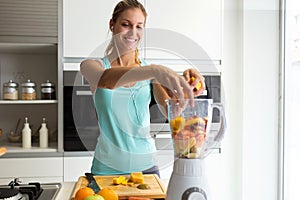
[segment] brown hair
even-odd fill
[[[135,0],[122,0],[116,5],[113,11],[112,18],[111,18],[114,23],[115,23],[122,12],[129,9],[135,8],[140,9],[143,13],[145,17],[145,19],[146,21],[147,13],[144,7],[139,1]],[[112,50],[113,46],[112,42],[111,40],[105,51],[105,55],[108,55],[111,50]],[[141,62],[138,55],[139,53],[137,48],[135,51],[135,61],[139,64],[141,64]]]

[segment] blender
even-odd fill
[[[204,159],[214,148],[218,146],[223,137],[226,127],[226,121],[222,104],[214,103],[212,99],[194,99],[194,106],[189,105],[190,100],[185,100],[185,106],[180,106],[177,100],[167,100],[169,125],[171,129],[174,151],[174,162],[173,171],[168,186],[166,200],[211,200],[211,195],[210,195],[204,168]],[[210,132],[210,129],[212,121],[212,110],[215,108],[220,111],[220,125],[219,130],[215,133]]]

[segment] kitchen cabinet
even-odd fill
[[[45,0],[41,1],[31,0],[22,1],[18,0],[0,0],[0,43],[14,43],[18,42],[23,43],[57,43],[58,29],[57,23],[58,17],[58,0]]]
[[[7,44],[5,45],[11,47],[8,51],[0,44],[0,79],[1,89],[3,84],[11,80],[19,84],[18,91],[18,100],[3,100],[3,89],[0,90],[0,127],[4,133],[0,138],[0,146],[4,146],[8,148],[8,153],[33,152],[56,152],[58,149],[58,100],[41,100],[41,89],[40,85],[48,80],[58,85],[57,48],[56,44],[47,44],[42,45],[38,44]],[[33,148],[29,149],[22,148],[21,140],[12,141],[9,136],[11,132],[20,135],[23,128],[24,127],[25,117],[27,117],[32,131],[32,144]],[[30,80],[36,84],[36,88],[37,100],[22,100],[22,89],[21,84],[26,82]],[[38,132],[43,118],[46,118],[49,138],[49,148],[39,148],[39,134]]]
[[[151,28],[148,34],[146,28],[146,35],[145,39],[146,47],[150,47],[148,51],[146,48],[146,58],[150,59],[155,58],[167,58],[178,59],[182,58],[189,59],[205,60],[209,59],[219,61],[222,59],[222,35],[223,5],[222,0],[191,0],[187,1],[177,0],[159,0],[161,1],[146,0],[145,5],[148,13],[147,28]]]
[[[179,0],[160,0],[157,7],[158,1],[150,1],[146,1],[146,9],[148,13],[147,26],[149,28],[153,28],[157,31],[151,31],[151,34],[146,34],[145,40],[146,46],[150,46],[150,50],[146,50],[146,58],[150,59],[153,58],[181,58],[203,60],[211,59],[220,61],[222,58],[222,24],[223,16],[222,0],[213,0],[209,1],[205,0],[191,0],[187,2]],[[161,31],[160,29],[166,29],[165,31]]]
[[[48,80],[56,85],[57,96],[59,96],[59,84],[61,80],[58,78],[60,75],[58,65],[59,56],[58,37],[59,27],[58,22],[60,5],[57,0],[46,0],[40,1],[30,0],[26,1],[12,0],[4,0],[0,2],[0,82],[1,86],[0,93],[0,127],[3,131],[3,135],[0,139],[0,146],[7,146],[8,154],[25,152],[29,153],[44,152],[57,152],[59,148],[58,145],[59,141],[58,108],[59,106],[58,99],[52,100],[41,100],[41,84]],[[32,130],[32,144],[33,148],[29,149],[22,148],[20,139],[16,141],[12,141],[9,136],[11,132],[20,135],[24,125],[25,117],[28,117],[29,123]],[[3,100],[3,83],[9,82],[9,80],[18,83],[18,100]],[[46,118],[49,137],[49,148],[38,148],[39,136],[38,132],[43,118]],[[22,100],[22,88],[21,84],[29,81],[36,83],[36,100]]]
[[[154,1],[147,0],[141,1],[144,5],[148,13],[146,25],[145,37],[141,47],[145,46],[147,49],[143,48],[142,54],[148,59],[177,59],[176,53],[180,54],[182,49],[186,49],[191,51],[184,57],[190,59],[210,59],[220,61],[222,57],[222,0],[191,0],[187,3],[180,0],[166,0]],[[114,7],[119,0],[108,1],[86,0],[88,1],[76,0],[63,0],[63,57],[69,58],[102,57],[106,46],[111,36],[109,28],[109,22]],[[159,29],[169,30],[167,31],[160,31]],[[165,48],[164,44],[169,47]],[[191,43],[195,48],[190,46]]]
[[[15,178],[20,178],[21,182],[38,181],[43,183],[56,182],[63,182],[63,161],[62,157],[45,157],[43,158],[1,158],[0,161],[1,170],[0,173],[0,184],[7,184]]]
[[[66,156],[65,154],[64,158],[64,162],[63,160],[64,165],[63,169],[64,173],[64,182],[69,182],[78,181],[78,178],[81,176],[85,176],[83,175],[87,172],[91,172],[91,168],[92,164],[93,156],[88,155],[84,156]]]
[[[63,0],[63,48],[64,46],[63,55],[65,57],[82,57],[84,58],[90,55],[97,49],[102,47],[102,50],[105,46],[100,46],[111,37],[108,36],[110,32],[109,27],[109,21],[111,17],[113,9],[116,4],[120,0],[84,0]],[[101,53],[101,57],[104,55]]]

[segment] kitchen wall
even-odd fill
[[[208,163],[214,168],[209,171],[210,175],[215,175],[214,181],[215,199],[238,200],[273,200],[277,199],[278,129],[279,73],[279,0],[273,0],[262,1],[256,0],[227,0],[223,2],[225,7],[224,16],[224,55],[222,67],[222,71],[225,99],[225,105],[227,116],[228,126],[228,130],[222,144],[222,156],[218,157],[209,156]]]

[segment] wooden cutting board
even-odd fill
[[[156,198],[166,198],[166,191],[164,186],[159,178],[156,174],[145,174],[144,177],[144,183],[149,185],[150,189],[143,190],[137,188],[138,183],[133,186],[115,185],[113,183],[113,179],[114,177],[118,177],[121,175],[110,176],[93,176],[100,187],[101,188],[109,188],[115,190],[118,195],[120,200],[125,200],[129,198],[130,197],[135,197]],[[85,187],[88,185],[88,181],[86,177],[84,176],[80,176],[74,188],[71,198],[73,200],[75,199],[75,195],[79,188]],[[130,175],[122,175],[129,179]]]

